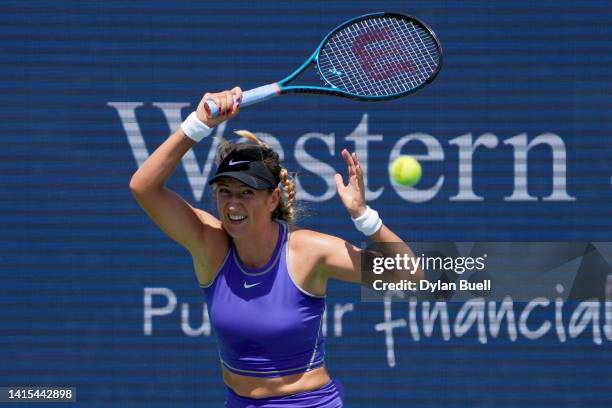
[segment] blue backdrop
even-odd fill
[[[131,2],[111,1],[4,1],[0,6],[0,283],[0,385],[77,386],[78,405],[95,407],[222,406],[224,392],[216,350],[188,253],[162,234],[132,200],[127,183],[140,162],[189,114],[203,93],[241,86],[246,89],[278,80],[298,67],[330,29],[350,17],[374,11],[399,11],[420,17],[437,32],[445,51],[444,67],[434,83],[410,98],[376,104],[312,95],[282,97],[247,109],[217,132],[230,139],[232,129],[251,129],[281,150],[287,167],[299,175],[302,216],[297,224],[361,243],[333,188],[333,171],[344,171],[340,151],[345,147],[357,150],[366,166],[369,202],[405,241],[612,241],[612,67],[612,4],[607,0],[573,2],[407,1],[190,2]],[[568,324],[577,305],[567,303],[560,321],[549,306],[533,313],[528,323],[533,331],[552,318],[557,323],[544,334],[530,338],[524,326],[515,339],[506,326],[483,342],[475,326],[462,335],[456,328],[449,334],[438,319],[429,333],[421,314],[433,305],[399,303],[387,308],[396,328],[385,330],[385,304],[360,302],[359,287],[333,282],[328,290],[326,331],[328,369],[345,383],[348,407],[410,406],[429,407],[608,406],[612,405],[611,334],[604,326],[604,316],[576,336],[562,339],[555,327]],[[168,185],[196,206],[212,211],[214,207],[205,181],[213,169],[210,138],[193,148]],[[388,179],[387,165],[399,152],[421,158],[425,179],[413,190],[394,187]],[[452,324],[461,304],[448,304]],[[596,341],[595,326],[604,330],[601,345]],[[516,303],[517,317],[525,305]]]

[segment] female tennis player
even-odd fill
[[[240,87],[229,91],[205,94],[197,109],[146,161],[131,178],[130,188],[141,207],[162,230],[191,253],[197,278],[204,291],[212,323],[217,337],[223,379],[228,388],[225,407],[342,407],[344,391],[340,382],[331,378],[324,365],[324,338],[321,331],[327,281],[332,278],[361,284],[360,249],[336,237],[292,226],[295,216],[295,187],[276,153],[250,133],[243,133],[251,142],[222,144],[219,151],[217,172],[210,181],[216,198],[218,217],[193,207],[165,186],[181,158],[195,143],[211,133],[211,128],[237,115],[242,95]],[[384,225],[375,211],[366,206],[362,170],[357,157],[344,149],[342,155],[348,167],[348,184],[344,185],[341,174],[335,176],[339,196],[358,229],[376,242],[401,242],[400,238]],[[215,101],[221,115],[213,119],[203,103],[207,100]]]

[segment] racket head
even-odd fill
[[[284,84],[294,78],[309,63],[314,62],[320,78],[328,87],[305,86],[283,86],[283,92],[312,92],[332,94],[367,101],[378,101],[398,98],[415,92],[433,81],[441,69],[443,52],[440,42],[431,28],[415,17],[399,13],[380,12],[363,15],[344,22],[329,33],[323,40],[311,58],[295,73],[280,82]]]

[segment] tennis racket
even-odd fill
[[[424,23],[414,17],[402,14],[381,12],[363,15],[345,22],[334,29],[325,37],[312,55],[293,73],[280,81],[243,92],[241,107],[259,103],[279,95],[290,93],[315,93],[345,97],[365,101],[380,101],[393,99],[412,94],[433,81],[441,68],[442,58],[442,50],[441,45],[433,31]],[[323,81],[323,86],[302,85],[289,85],[296,77],[307,69],[311,65],[315,65],[319,78]],[[211,117],[216,117],[218,113],[217,105],[209,99],[204,105]]]

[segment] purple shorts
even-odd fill
[[[302,392],[290,395],[257,399],[240,396],[227,387],[227,397],[225,405],[226,408],[285,408],[289,407],[328,408],[339,408],[343,407],[344,389],[342,384],[339,380],[333,379],[329,383],[321,388],[314,390]]]

